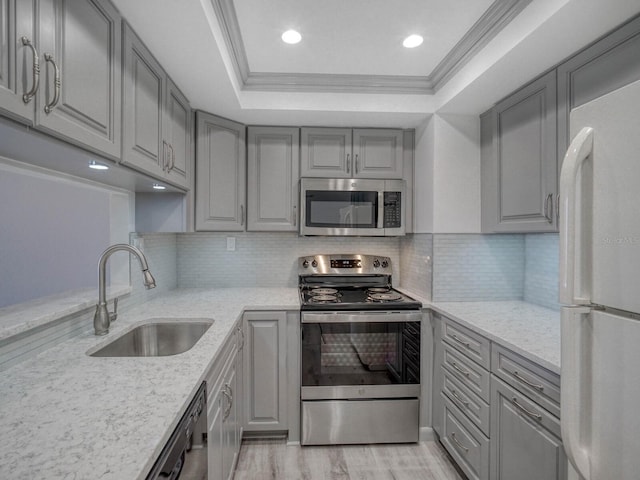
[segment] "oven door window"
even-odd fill
[[[378,220],[378,191],[331,191],[309,190],[306,193],[306,227],[352,228],[376,228]]]
[[[302,386],[331,386],[416,384],[420,382],[419,369],[419,323],[413,326],[413,331],[417,331],[417,339],[409,339],[414,350],[407,355],[407,337],[412,335],[407,332],[407,323],[397,322],[382,323],[373,322],[369,323],[306,323],[302,325]]]

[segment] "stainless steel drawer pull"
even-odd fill
[[[469,448],[465,447],[464,445],[459,442],[455,435],[455,433],[451,433],[449,436],[456,446],[463,450],[464,450],[465,453],[469,452]]]
[[[346,173],[349,174],[350,172],[350,154],[347,154],[346,159]]]
[[[523,383],[529,386],[538,390],[542,391],[544,390],[544,386],[540,384],[535,384],[529,381],[518,373],[518,371],[513,371],[512,374],[514,377]]]
[[[453,362],[452,364],[453,368],[457,370],[459,372],[467,377],[471,376],[470,375],[470,372],[466,370],[463,369],[456,364],[458,363]]]
[[[355,173],[357,174],[359,170],[359,156],[357,153],[355,156]]]
[[[470,348],[470,343],[463,340],[455,334],[452,334],[451,337],[457,342],[463,345],[467,348]]]
[[[526,408],[518,402],[516,397],[512,397],[512,403],[521,411],[530,417],[535,419],[539,421],[542,420],[542,416],[540,414],[531,411]]]
[[[23,94],[23,101],[26,105],[35,95],[39,85],[39,78],[40,74],[39,59],[37,51],[29,38],[24,35],[21,39],[22,44],[30,48],[32,52],[33,66],[33,74],[32,72],[33,84],[31,90]]]
[[[460,397],[456,391],[457,390],[451,390],[451,393],[456,400],[461,403],[467,407],[469,406],[469,402]]]
[[[50,114],[56,106],[59,100],[60,96],[61,84],[60,71],[52,55],[45,52],[44,57],[46,62],[50,62],[54,68],[54,97],[52,101],[44,107],[44,113]]]

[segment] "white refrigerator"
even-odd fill
[[[640,480],[640,80],[572,110],[570,121],[572,142],[562,165],[560,184],[560,294],[562,331],[561,384],[561,419],[563,443],[569,459],[579,474],[586,480]]]

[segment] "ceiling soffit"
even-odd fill
[[[533,0],[496,0],[427,76],[294,73],[254,72],[250,70],[234,5],[232,0],[210,0],[220,23],[225,40],[235,71],[236,76],[243,90],[264,91],[324,92],[399,94],[433,94],[442,86],[529,4]]]

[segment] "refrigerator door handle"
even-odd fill
[[[590,304],[590,299],[581,297],[582,289],[580,266],[580,261],[583,255],[584,240],[582,239],[583,227],[581,217],[580,204],[577,200],[579,182],[578,175],[582,164],[591,155],[593,148],[593,128],[585,127],[574,138],[564,158],[560,178],[560,191],[561,215],[563,219],[560,225],[560,263],[559,267],[560,281],[559,291],[560,295],[560,303],[567,305],[575,305]]]
[[[584,438],[584,433],[591,429],[583,424],[589,421],[589,411],[591,403],[589,395],[590,365],[587,353],[583,348],[585,344],[585,336],[589,333],[584,324],[591,310],[586,307],[563,307],[561,311],[561,356],[562,360],[561,371],[561,431],[564,448],[570,461],[584,480],[591,480],[590,456],[588,446],[583,444]]]

